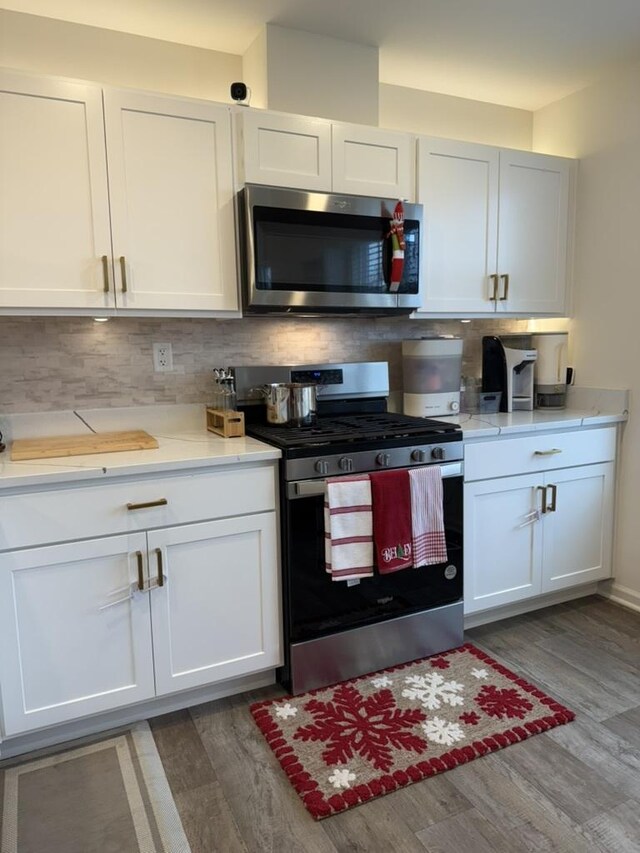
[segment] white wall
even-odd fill
[[[268,105],[270,109],[371,125],[378,125],[378,48],[349,42],[340,39],[268,24],[266,30]]]
[[[640,417],[637,411],[640,399],[640,339],[638,317],[640,310],[640,97],[640,65],[636,65],[534,113],[533,139],[535,150],[580,158],[577,197],[574,316],[571,323],[574,362],[578,384],[595,387],[621,387],[631,389],[631,417],[624,431],[618,515],[618,534],[614,594],[640,605],[640,527],[637,508],[640,504]]]
[[[0,66],[33,72],[79,78],[113,85],[152,90],[230,103],[229,86],[235,80],[243,80],[253,87],[251,106],[266,107],[268,102],[266,73],[267,61],[267,27],[257,38],[243,57],[0,9]],[[332,118],[376,124],[379,97],[379,124],[383,127],[524,149],[531,148],[532,113],[507,107],[384,84],[356,86],[353,80],[347,85],[344,78],[329,83],[321,73],[315,75],[325,89],[329,85],[342,87],[344,114],[335,114],[336,100],[331,108],[308,98],[309,74],[287,75],[286,63],[279,68],[273,87],[288,85],[295,91],[297,111],[306,114],[327,115]],[[377,77],[377,50],[365,47],[365,61]],[[333,47],[349,54],[348,43],[333,39]],[[292,101],[288,107],[271,104],[272,108],[296,110]],[[317,46],[327,42],[319,36]],[[284,29],[271,26],[273,32]]]
[[[119,86],[153,90],[185,96],[203,98],[226,103],[230,102],[229,88],[232,81],[242,79],[242,61],[239,56],[50,19],[0,9],[0,66],[27,71],[84,79]]]
[[[529,111],[404,87],[381,83],[379,87],[379,123],[381,127],[406,131],[413,131],[423,134],[527,150],[531,150],[533,114]]]

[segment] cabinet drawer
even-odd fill
[[[466,445],[464,458],[465,478],[467,482],[505,476],[539,472],[581,465],[610,461],[615,458],[616,442],[616,427],[609,427],[600,429],[572,431],[475,443]]]
[[[40,545],[48,543],[137,531],[191,522],[273,510],[276,504],[275,466],[223,469],[205,472],[113,483],[102,483],[92,486],[0,496],[0,550]],[[157,502],[165,499],[165,504],[129,509],[128,504],[136,505]]]

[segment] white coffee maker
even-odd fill
[[[529,411],[534,409],[534,367],[537,357],[536,349],[523,345],[522,336],[517,335],[511,336],[483,336],[482,387],[484,392],[502,392],[500,411],[511,412],[521,410]]]

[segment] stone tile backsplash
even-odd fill
[[[463,374],[480,376],[482,335],[528,331],[528,320],[475,320],[464,324],[454,320],[435,321],[386,318],[343,318],[293,319],[248,318],[240,320],[116,318],[102,324],[85,317],[0,317],[0,413],[47,411],[94,407],[114,407],[163,403],[207,403],[212,383],[211,369],[220,366],[253,364],[383,360],[389,362],[391,389],[402,389],[401,341],[433,334],[453,334],[464,338]],[[154,373],[151,345],[155,342],[171,342],[175,369],[170,373]]]

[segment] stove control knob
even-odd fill
[[[440,447],[434,447],[431,451],[431,459],[441,461],[445,459],[445,453],[444,448]]]
[[[340,458],[338,465],[340,469],[345,472],[349,472],[353,471],[353,459],[347,456]]]
[[[379,453],[376,457],[376,462],[378,466],[385,467],[389,467],[391,459],[390,454],[386,453]]]
[[[319,460],[315,462],[314,467],[315,471],[324,476],[329,473],[329,463],[325,460]]]
[[[411,460],[418,462],[424,462],[426,459],[426,452],[420,449],[416,449],[411,452]]]

